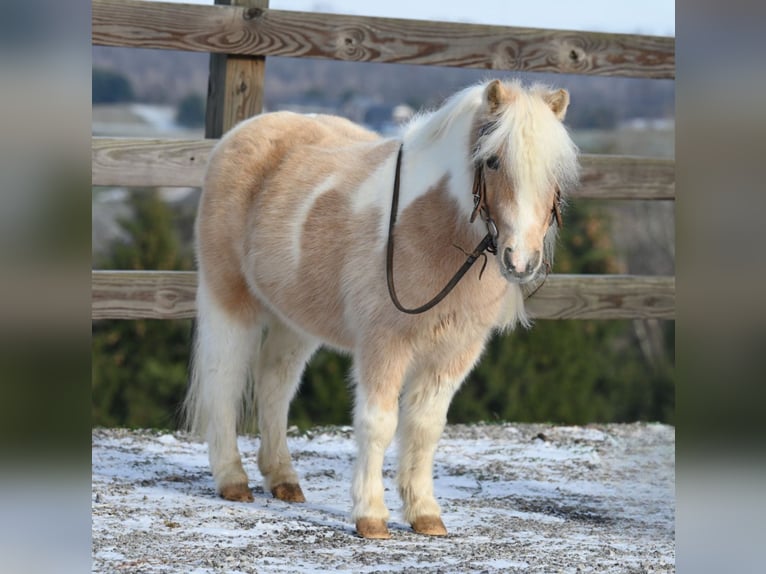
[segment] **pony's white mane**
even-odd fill
[[[404,126],[403,137],[413,148],[420,148],[430,145],[433,141],[446,132],[456,119],[462,117],[472,117],[481,106],[484,84],[477,84],[466,88],[452,95],[438,108],[434,110],[427,110],[419,112]]]

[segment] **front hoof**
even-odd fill
[[[225,486],[220,489],[220,496],[224,499],[237,502],[254,502],[254,497],[247,483],[240,483]]]
[[[386,525],[386,521],[382,519],[366,518],[361,518],[356,521],[356,531],[361,537],[369,539],[388,539],[391,537]]]
[[[447,532],[446,528],[440,518],[436,516],[421,516],[412,521],[411,524],[414,532],[431,536],[446,536]]]
[[[306,500],[299,485],[297,484],[283,483],[273,487],[271,490],[272,495],[276,498],[283,501],[288,502],[304,503]]]

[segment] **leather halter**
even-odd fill
[[[469,220],[472,224],[480,213],[487,226],[488,236],[491,236],[492,241],[486,250],[493,254],[497,254],[497,243],[498,231],[495,223],[491,216],[490,209],[486,199],[486,182],[483,169],[483,163],[480,162],[476,165],[472,192],[474,203],[474,207]]]
[[[443,300],[454,288],[476,261],[480,257],[487,251],[493,254],[497,253],[497,245],[498,231],[495,223],[491,216],[489,205],[486,201],[486,182],[483,170],[483,163],[477,163],[474,175],[473,190],[474,208],[470,217],[470,222],[474,222],[477,216],[481,215],[487,227],[487,234],[470,254],[467,254],[467,259],[440,292],[429,301],[420,306],[413,308],[404,307],[399,300],[395,290],[393,274],[394,230],[397,216],[400,187],[400,179],[403,145],[400,145],[397,156],[387,246],[386,272],[387,284],[390,297],[397,309],[408,314],[421,314],[431,309]],[[562,222],[559,204],[560,200],[560,191],[558,188],[552,211],[552,216],[561,228]]]
[[[477,260],[485,251],[496,252],[497,246],[497,227],[489,217],[489,210],[483,199],[486,195],[486,185],[483,178],[481,165],[477,168],[474,181],[474,194],[476,207],[470,221],[474,221],[476,214],[483,203],[482,217],[487,221],[488,233],[470,254],[460,268],[440,292],[428,302],[415,308],[407,308],[402,305],[396,294],[393,276],[394,230],[397,215],[400,186],[400,177],[403,145],[400,145],[397,157],[388,237],[386,270],[388,290],[392,301],[399,311],[409,314],[421,314],[431,309],[443,300],[452,290]],[[479,189],[481,199],[477,199],[476,190]]]

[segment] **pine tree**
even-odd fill
[[[110,320],[94,322],[92,342],[92,425],[156,428],[175,428],[177,424],[177,411],[185,392],[191,341],[191,321],[145,320],[128,321]],[[135,215],[121,224],[131,237],[130,241],[116,246],[110,260],[100,263],[99,267],[130,270],[154,269],[159,270],[174,270],[191,269],[191,257],[182,253],[170,211],[154,190],[132,192],[130,203]]]
[[[121,73],[101,68],[93,68],[92,73],[92,104],[113,104],[134,101],[134,93],[129,79]]]

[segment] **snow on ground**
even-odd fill
[[[505,424],[501,425],[448,426],[436,456],[435,489],[449,534],[446,538],[430,538],[415,534],[402,519],[394,480],[395,446],[388,452],[385,468],[386,500],[392,512],[391,541],[367,541],[356,536],[349,520],[351,470],[356,446],[350,428],[318,428],[304,434],[292,433],[289,442],[308,503],[290,504],[276,500],[255,485],[255,503],[231,503],[216,497],[204,444],[183,433],[97,429],[92,432],[93,572],[294,573],[326,572],[369,573],[376,572],[675,573],[674,428],[664,425],[644,424],[561,427],[546,425]],[[239,444],[253,486],[260,480],[255,461],[259,438],[247,436]]]

